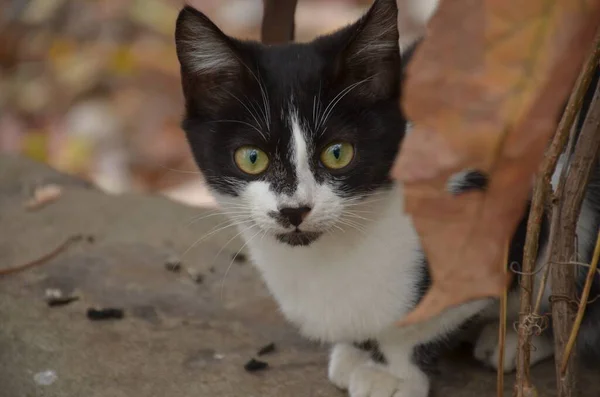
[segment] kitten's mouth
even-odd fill
[[[323,233],[319,232],[307,232],[296,229],[295,231],[276,235],[277,239],[281,242],[287,244],[291,246],[308,246],[319,238]]]

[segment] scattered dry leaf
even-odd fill
[[[60,186],[53,184],[48,184],[36,188],[32,198],[26,202],[25,207],[29,210],[35,210],[39,209],[48,204],[57,200],[61,197],[62,193],[62,189]]]
[[[505,246],[523,213],[530,190],[533,176],[541,160],[549,138],[555,130],[558,117],[596,31],[600,17],[600,0],[485,0],[442,0],[436,14],[430,22],[428,34],[408,67],[403,108],[415,125],[414,131],[406,137],[393,175],[405,183],[405,208],[412,216],[430,264],[433,286],[414,311],[402,320],[400,324],[420,322],[440,313],[449,307],[478,298],[501,295],[507,282],[502,259]],[[474,168],[490,177],[486,192],[470,192],[455,196],[446,191],[446,182],[454,173]]]

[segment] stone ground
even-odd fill
[[[242,245],[232,230],[225,230],[187,249],[224,219],[217,215],[199,219],[208,211],[184,206],[161,197],[139,195],[109,196],[78,180],[58,173],[42,165],[18,157],[0,156],[0,268],[26,263],[50,251],[73,234],[93,235],[94,241],[81,241],[42,266],[0,277],[0,397],[166,397],[271,397],[290,396],[313,397],[344,397],[343,393],[330,386],[326,379],[326,349],[303,340],[284,322],[251,265],[230,260]],[[462,352],[447,358],[435,383],[435,396],[469,397],[495,395],[495,373],[478,366]],[[23,206],[35,186],[57,182],[65,191],[59,200],[36,211],[26,211]],[[260,347],[271,342],[277,343],[277,351],[263,358],[271,364],[268,370],[258,373],[246,373],[244,365]],[[536,367],[533,371],[541,396],[552,396],[554,383],[551,362]],[[48,307],[43,299],[47,288],[59,288],[78,295],[81,299],[66,306]],[[91,321],[85,317],[89,307],[116,307],[125,309],[123,320]],[[173,254],[182,258],[183,264],[204,276],[203,283],[195,283],[185,271],[175,273],[165,270],[165,263]],[[583,381],[586,396],[599,396],[600,383],[590,372]],[[54,371],[56,378],[51,385],[39,385],[34,379],[35,375],[46,370]],[[507,380],[507,394],[512,381],[510,376]]]

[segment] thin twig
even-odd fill
[[[550,230],[555,239],[551,248],[550,263],[558,263],[572,261],[576,254],[576,228],[589,179],[595,166],[600,146],[600,86],[597,86],[587,116],[571,157],[569,160],[567,173],[563,181],[559,184],[561,193],[554,202],[554,211],[558,212],[559,221],[557,227]],[[562,367],[565,350],[576,316],[572,303],[576,298],[575,279],[575,266],[550,266],[552,280],[552,313],[556,360],[556,369],[558,397],[568,397],[576,395],[576,359],[567,360],[567,367]],[[571,359],[574,354],[571,350]]]
[[[550,272],[550,259],[549,256],[545,265],[545,270],[541,279],[532,314],[537,317],[540,313],[540,310]],[[556,190],[552,197],[552,201],[558,201],[562,194],[567,176],[568,168],[565,163],[560,175]],[[575,124],[574,126],[573,124],[566,149],[563,153],[572,153],[573,148],[577,137]],[[558,227],[559,217],[558,211],[553,211],[551,216],[550,231],[551,231]],[[551,232],[547,246],[552,247],[554,243],[554,236]]]
[[[571,352],[575,344],[588,301],[591,288],[594,279],[596,275],[596,270],[598,266],[598,262],[600,255],[600,233],[598,233],[597,239],[592,262],[589,269],[580,302],[577,314],[565,351],[561,365],[561,372],[563,375],[566,371]]]
[[[549,266],[545,271],[536,301],[534,310],[532,312],[533,277],[538,251],[540,229],[545,203],[548,199],[551,187],[551,178],[561,154],[564,150],[566,143],[582,104],[600,57],[600,34],[597,34],[593,48],[585,63],[571,95],[552,142],[547,151],[536,180],[528,222],[521,279],[520,283],[521,289],[519,339],[517,361],[517,380],[515,386],[515,396],[522,397],[532,394],[533,387],[529,373],[530,361],[531,334],[526,326],[529,314],[538,315],[541,301],[549,273]]]
[[[261,39],[264,44],[279,44],[289,42],[294,40],[294,34],[295,26],[294,22],[297,0],[263,0],[263,18],[261,30]]]
[[[506,334],[507,312],[507,288],[505,288],[500,301],[499,338],[498,346],[499,346],[498,366],[497,373],[497,397],[503,397],[504,393],[504,366],[505,356]],[[503,259],[505,264],[504,268],[505,276],[508,272],[509,246],[510,242],[507,242]]]
[[[82,239],[82,235],[76,235],[68,238],[56,248],[40,257],[26,263],[11,267],[2,269],[0,269],[0,277],[20,272],[33,267],[41,265],[45,263],[54,258],[67,249],[73,243]]]

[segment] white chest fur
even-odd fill
[[[406,313],[414,304],[422,271],[418,255],[418,238],[410,220],[403,212],[401,193],[394,189],[385,195],[375,206],[371,205],[370,221],[363,222],[364,233],[351,229],[326,234],[308,247],[291,247],[269,238],[251,240],[248,245],[254,262],[259,269],[287,318],[298,326],[305,336],[324,341],[357,341],[377,336]]]

